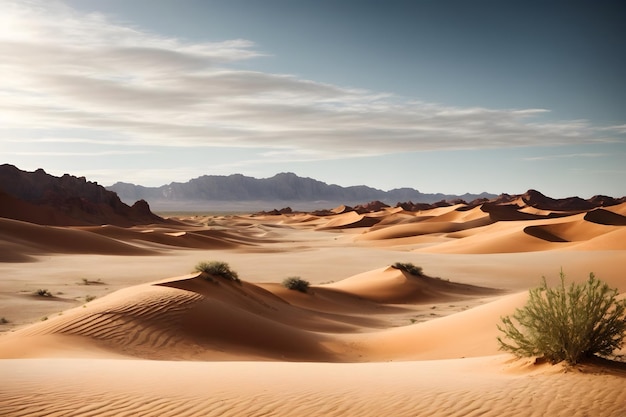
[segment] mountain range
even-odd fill
[[[290,205],[303,210],[318,208],[327,208],[334,205],[346,204],[353,205],[376,200],[391,204],[409,201],[424,203],[432,203],[444,200],[460,200],[471,201],[477,199],[491,199],[497,195],[488,193],[455,195],[438,193],[434,194],[423,193],[412,188],[401,188],[385,191],[363,185],[344,187],[327,183],[310,178],[300,177],[293,173],[280,173],[270,178],[257,178],[236,174],[227,176],[205,175],[183,183],[175,182],[157,187],[148,187],[122,182],[118,182],[106,188],[117,193],[123,202],[130,203],[142,199],[148,201],[155,210],[178,209],[217,209],[221,208],[242,209],[260,209],[276,207],[278,205]]]
[[[462,195],[424,194],[412,189],[395,189],[387,192],[364,186],[342,187],[287,173],[264,179],[257,179],[241,175],[200,177],[183,184],[177,183],[154,188],[118,183],[110,188],[119,190],[132,205],[124,204],[117,193],[85,178],[66,174],[60,177],[53,176],[40,169],[33,172],[23,171],[9,164],[2,164],[0,168],[0,217],[45,225],[82,226],[107,224],[125,226],[171,222],[154,214],[145,200],[150,199],[174,211],[251,211],[277,203],[289,204],[299,211],[310,211],[319,216],[336,214],[341,211],[374,212],[390,206],[381,200],[396,201],[395,206],[407,211],[417,211],[460,203],[465,204],[460,210],[467,210],[479,206],[493,218],[500,220],[520,220],[520,207],[551,211],[548,217],[558,217],[562,212],[587,211],[600,207],[606,207],[626,202],[626,197],[616,198],[599,195],[586,199],[575,197],[552,199],[535,190],[517,195],[466,194]],[[278,211],[274,205],[272,213],[292,213],[292,207],[285,207]],[[612,224],[623,224],[623,218],[612,219]],[[359,202],[352,208],[346,204],[353,201]],[[532,219],[533,213],[525,213]]]

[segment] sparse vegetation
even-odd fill
[[[8,321],[5,317],[1,317],[0,320],[0,324],[5,324],[9,323],[9,319]]]
[[[97,298],[96,296],[90,295],[86,295],[85,297],[85,301],[88,302],[89,302]]]
[[[47,318],[49,317],[45,316],[41,318],[41,321],[46,321],[49,319]]]
[[[82,281],[83,285],[101,285],[106,284],[100,280],[102,279],[93,280],[90,280],[86,278],[82,278]]]
[[[43,297],[52,297],[52,294],[46,289],[38,289],[35,293],[35,295]]]
[[[219,261],[210,261],[208,262],[199,262],[195,267],[195,271],[204,273],[209,277],[220,277],[232,281],[239,283],[241,282],[239,278],[237,273],[231,269],[228,263]]]
[[[292,276],[294,277],[289,277],[282,281],[282,285],[287,288],[291,290],[301,291],[299,292],[307,293],[310,283],[307,281],[297,276]]]
[[[423,271],[422,267],[417,266],[411,263],[405,263],[397,262],[392,265],[392,267],[400,270],[415,276],[419,277],[423,276]]]
[[[595,355],[605,357],[609,356],[617,349],[622,348],[626,327],[626,300],[616,300],[617,291],[598,279],[591,273],[588,280],[583,284],[575,284],[565,285],[565,275],[561,270],[560,277],[560,285],[554,288],[549,288],[544,277],[541,286],[530,290],[528,303],[512,315],[502,318],[502,325],[497,327],[510,342],[498,337],[501,350],[508,351],[519,357],[541,356],[553,364],[564,361],[570,364],[575,364]]]

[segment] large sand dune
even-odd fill
[[[527,289],[536,285],[543,274],[553,283],[562,267],[571,280],[582,281],[592,272],[624,293],[626,289],[626,205],[582,211],[550,210],[529,206],[521,199],[514,204],[470,207],[462,204],[414,212],[389,208],[373,213],[358,214],[341,207],[327,215],[304,214],[220,216],[181,216],[168,223],[124,228],[113,226],[50,227],[0,218],[0,318],[0,372],[3,382],[0,392],[0,415],[112,415],[197,416],[204,415],[349,416],[623,416],[626,409],[626,368],[620,362],[600,362],[572,368],[516,360],[497,350],[498,320],[526,303]],[[240,275],[242,283],[190,272],[196,262],[209,259],[226,260]],[[279,282],[296,274],[312,283],[306,293],[286,289]],[[423,266],[425,275],[415,276],[390,266],[399,261]],[[33,295],[40,288],[48,288],[50,297]]]

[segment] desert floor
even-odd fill
[[[333,216],[289,215],[178,216],[169,224],[134,227],[49,227],[0,218],[0,376],[0,416],[119,416],[142,415],[169,416],[216,415],[225,416],[626,416],[626,367],[619,361],[601,361],[575,367],[534,363],[534,359],[517,359],[497,349],[499,319],[525,304],[528,289],[538,285],[543,275],[554,285],[562,268],[570,281],[584,281],[590,272],[626,293],[626,204],[580,213],[545,212],[524,207],[495,216],[476,207],[451,206],[413,213],[392,209],[366,214],[337,210]],[[209,280],[192,270],[199,261],[226,261],[243,282]],[[280,283],[289,276],[298,276],[312,283],[307,294],[284,288]],[[425,276],[415,277],[390,266],[396,262],[409,262],[422,267]]]

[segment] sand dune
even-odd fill
[[[389,329],[383,332],[354,335],[353,340],[364,356],[376,361],[440,359],[449,359],[469,357],[497,355],[498,349],[496,338],[498,334],[497,325],[501,316],[510,314],[518,307],[523,305],[527,297],[527,293],[520,293],[505,297],[471,309],[448,316],[413,325]]]
[[[555,241],[570,242],[574,242],[587,241],[607,233],[609,233],[619,229],[619,226],[609,226],[593,222],[590,222],[586,220],[575,220],[563,223],[559,223],[539,226],[529,226],[523,230],[528,233],[528,230],[535,230],[539,229],[544,232],[558,239]]]
[[[368,215],[359,214],[353,211],[349,212],[343,213],[334,216],[324,224],[318,227],[319,230],[342,229],[364,227],[370,227],[380,222],[380,217]]]
[[[325,287],[343,291],[374,302],[389,304],[414,303],[443,302],[450,299],[457,299],[467,296],[490,295],[498,292],[492,289],[459,284],[425,276],[417,277],[392,267],[387,267],[382,269],[368,272],[351,277],[336,283],[326,285]]]
[[[197,249],[232,249],[238,247],[272,243],[272,231],[256,225],[236,225],[227,229],[222,229],[201,225],[178,223],[165,226],[161,225],[149,225],[138,227],[121,227],[112,225],[64,227],[46,226],[15,220],[0,218],[0,246],[3,250],[0,254],[0,262],[23,262],[36,260],[33,256],[38,254],[55,253],[84,253],[114,255],[139,255],[156,254],[158,249],[192,248]]]
[[[544,251],[558,248],[557,244],[548,240],[536,237],[524,232],[524,227],[534,224],[529,222],[501,222],[486,226],[479,229],[473,229],[449,234],[448,237],[454,240],[421,249],[419,251],[434,253],[459,253],[476,254],[499,253],[514,253],[534,251]]]
[[[535,416],[624,416],[626,367],[616,362],[588,364],[574,369],[515,360],[497,350],[499,318],[525,303],[528,288],[537,284],[542,273],[551,277],[562,267],[578,282],[591,270],[617,288],[626,288],[622,271],[626,266],[626,204],[588,210],[569,211],[538,208],[520,196],[517,201],[479,206],[457,205],[412,212],[393,207],[361,215],[344,207],[319,216],[305,213],[225,216],[182,216],[168,223],[128,227],[105,226],[49,227],[0,218],[0,332],[1,416],[75,415],[236,416],[247,415],[310,416]],[[225,259],[240,268],[241,284],[196,273],[167,278],[174,266],[185,274],[198,259]],[[280,283],[286,273],[297,273],[313,282],[306,293],[286,289]],[[426,273],[443,279],[411,275],[386,265],[405,260],[426,266]],[[33,297],[32,288],[52,288],[54,297]],[[32,322],[19,326],[11,322],[21,313]],[[98,294],[99,298],[86,303],[87,291]]]
[[[493,223],[487,216],[465,222],[433,221],[435,219],[429,219],[422,222],[389,226],[382,229],[373,229],[358,238],[360,240],[378,240],[403,238],[413,236],[450,233],[463,230],[484,226]]]
[[[239,288],[239,284],[224,281],[212,283],[194,276],[152,285],[143,285],[123,290],[70,311],[12,334],[0,346],[1,357],[36,357],[48,355],[48,341],[51,335],[57,340],[59,335],[81,338],[84,349],[94,346],[101,351],[109,351],[116,355],[154,359],[183,360],[219,360],[236,358],[290,360],[323,360],[325,356],[321,343],[322,337],[316,337],[300,327],[286,325],[277,320],[279,316],[291,321],[297,319],[280,311],[279,305],[289,308],[286,303],[268,293],[257,295],[262,289]],[[18,349],[22,338],[28,339],[29,349],[26,353]],[[54,355],[62,354],[55,350]]]
[[[439,209],[429,210],[412,217],[382,221],[360,235],[355,237],[355,241],[370,242],[381,241],[383,245],[388,246],[387,240],[398,240],[397,245],[424,245],[418,250],[434,253],[510,253],[562,249],[572,246],[571,242],[582,242],[597,238],[608,233],[617,232],[626,222],[626,217],[604,209],[595,209],[585,213],[561,213],[545,212],[539,215],[534,208],[529,213],[527,208],[509,204],[501,206],[477,207],[466,210],[462,207],[443,211]],[[610,239],[603,239],[602,249],[609,249]],[[616,240],[612,248],[621,249],[621,244]],[[438,210],[440,214],[435,216],[434,210]],[[422,236],[430,236],[426,240]]]
[[[583,241],[572,246],[571,249],[592,251],[611,250],[616,252],[626,250],[626,228],[621,228],[615,229],[594,237],[587,241]],[[616,257],[624,256],[619,253],[616,253]]]
[[[238,246],[243,243],[242,237],[234,236],[222,231],[195,230],[187,231],[172,231],[171,229],[139,228],[122,228],[115,226],[104,226],[100,227],[90,227],[82,229],[100,235],[105,236],[120,240],[150,243],[155,243],[161,245],[186,248],[210,249],[233,248]]]
[[[622,204],[606,207],[601,210],[604,210],[624,216],[626,216],[626,203],[622,203]]]
[[[75,229],[49,226],[43,226],[15,220],[0,218],[0,241],[3,248],[0,260],[6,262],[25,260],[30,260],[29,255],[53,253],[96,253],[116,255],[144,255],[154,253],[147,249],[137,247],[131,244],[111,239]]]
[[[416,216],[414,213],[402,211],[391,213],[383,218],[381,220],[378,224],[374,226],[371,230],[374,230],[378,228],[386,227],[392,225],[410,223],[418,221],[423,221],[431,216]]]
[[[63,354],[57,349],[64,346],[59,336],[79,337],[84,350],[94,346],[101,352],[108,351],[112,354],[151,359],[184,360],[262,359],[324,361],[367,361],[361,352],[352,352],[343,336],[385,327],[386,321],[369,317],[372,313],[405,316],[410,310],[380,304],[444,302],[495,294],[494,290],[449,282],[426,277],[412,277],[392,267],[355,276],[339,283],[313,288],[310,294],[299,294],[310,301],[291,304],[279,295],[284,295],[293,300],[295,295],[276,288],[278,295],[250,282],[239,283],[199,274],[164,280],[125,289],[14,333],[0,341],[0,357],[40,357]],[[29,347],[26,351],[19,347],[27,339]]]

